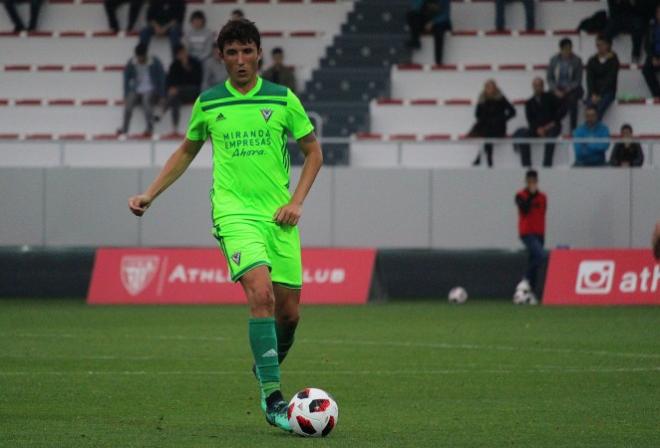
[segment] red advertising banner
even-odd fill
[[[88,294],[88,303],[93,304],[241,304],[246,303],[241,286],[231,282],[226,261],[218,249],[154,249],[104,248],[97,250],[92,278]],[[303,279],[302,302],[309,304],[363,304],[368,300],[376,253],[374,249],[304,249],[302,254],[303,264]]]
[[[650,249],[613,249],[611,250],[554,250],[551,254],[543,301],[544,305],[660,305],[660,265],[653,259]]]

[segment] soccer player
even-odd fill
[[[287,404],[280,390],[280,364],[291,347],[299,317],[298,311],[302,281],[301,252],[297,225],[302,213],[302,205],[322,164],[322,153],[311,123],[299,100],[288,88],[264,80],[257,75],[258,63],[262,56],[259,32],[253,23],[245,19],[229,21],[221,30],[217,39],[218,48],[228,71],[229,79],[201,93],[194,105],[186,138],[169,159],[161,172],[145,192],[129,199],[129,208],[136,216],[142,216],[156,198],[186,170],[207,139],[212,141],[214,167],[213,182],[210,194],[214,234],[227,260],[233,281],[239,281],[245,292],[251,315],[248,326],[249,340],[255,364],[254,371],[260,383],[262,408],[269,423],[287,431],[291,431],[287,417]],[[305,159],[300,179],[292,196],[289,192],[290,157],[287,148],[287,131],[296,139]]]

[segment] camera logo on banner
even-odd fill
[[[610,260],[586,260],[581,262],[578,269],[577,280],[575,290],[577,294],[600,295],[609,294],[612,290],[614,280],[615,268],[615,262]]]
[[[121,280],[124,287],[129,294],[133,296],[137,295],[147,288],[153,280],[158,270],[160,263],[160,256],[152,255],[146,255],[140,256],[136,255],[122,256],[121,263]]]

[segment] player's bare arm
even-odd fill
[[[185,139],[179,147],[170,157],[157,177],[147,189],[144,193],[129,198],[128,203],[130,211],[137,216],[142,216],[146,211],[154,200],[183,174],[199,152],[204,142]]]
[[[321,147],[313,132],[298,140],[298,144],[305,157],[305,161],[303,166],[301,175],[296,188],[289,203],[278,209],[274,217],[275,221],[280,224],[297,225],[302,213],[302,205],[310,190],[321,167],[323,162],[323,157]]]

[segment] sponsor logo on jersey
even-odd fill
[[[124,256],[121,260],[121,280],[124,287],[131,296],[137,295],[145,289],[152,281],[157,273],[160,262],[160,257],[148,255],[142,256]]]
[[[240,266],[241,257],[241,253],[239,252],[235,252],[231,257],[232,261],[237,265]]]
[[[268,122],[271,117],[273,113],[273,110],[271,109],[260,109],[261,113],[265,121]]]

